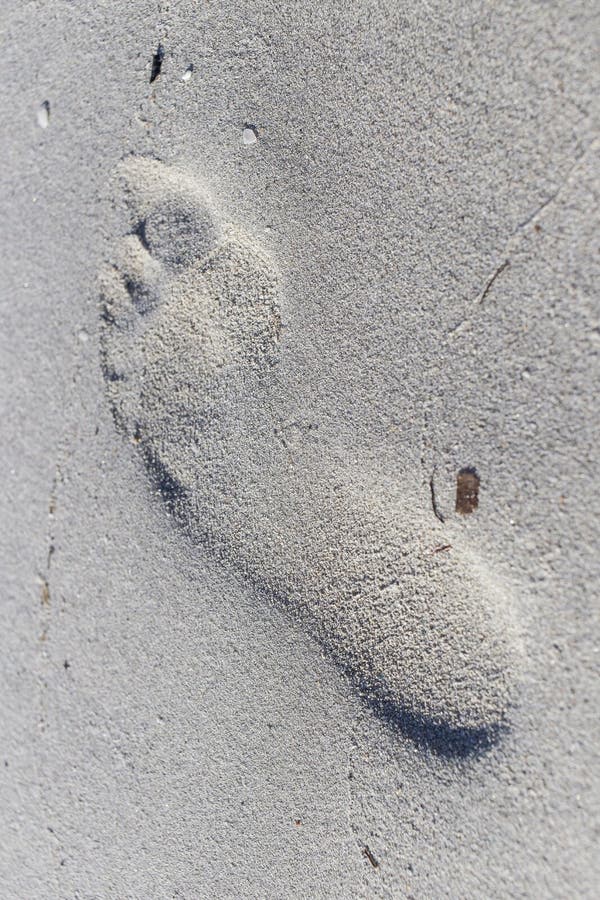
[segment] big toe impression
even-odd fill
[[[201,204],[194,198],[174,196],[166,196],[160,205],[153,208],[145,218],[142,234],[150,252],[170,268],[180,270],[189,267],[195,260],[205,258],[216,245],[218,236],[216,225],[207,204]]]
[[[128,212],[130,226],[138,235],[149,251],[168,268],[180,272],[199,259],[205,258],[217,245],[220,233],[208,196],[196,180],[177,170],[151,159],[134,157],[122,164],[119,171]]]

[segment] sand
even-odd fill
[[[599,879],[598,494],[594,481],[598,454],[599,20],[593,4],[380,6],[323,4],[139,4],[115,12],[114,4],[14,4],[3,11],[3,220],[2,442],[7,478],[2,500],[2,747],[0,883],[6,897],[594,897]]]

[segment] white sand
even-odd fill
[[[591,3],[486,7],[437,3],[401,12],[396,4],[222,4],[202,8],[187,2],[155,5],[14,4],[3,12],[2,226],[3,523],[0,548],[4,566],[0,810],[0,897],[594,897],[600,876],[598,539],[599,163],[599,15]],[[102,303],[117,298],[119,271],[137,285],[125,340],[100,315]],[[473,465],[481,477],[479,508],[467,517],[454,512],[456,472]],[[145,454],[185,490],[185,503],[166,503],[142,463]],[[143,219],[151,259],[125,234]],[[130,176],[150,157],[163,162],[150,178]],[[242,373],[216,390],[215,373],[225,365]],[[128,183],[133,220],[122,221]],[[192,353],[196,322],[202,353]]]

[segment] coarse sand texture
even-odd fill
[[[453,535],[448,551],[447,527],[434,516],[430,507],[410,508],[403,491],[385,491],[365,472],[312,457],[292,456],[281,437],[277,399],[278,359],[285,336],[285,307],[299,298],[282,297],[276,266],[252,237],[224,221],[200,182],[185,172],[150,159],[131,157],[120,166],[112,185],[114,200],[123,210],[123,231],[100,277],[102,320],[101,352],[103,373],[116,423],[140,453],[153,480],[179,522],[218,559],[250,579],[259,594],[282,601],[344,669],[377,712],[416,735],[453,737],[459,746],[481,746],[501,731],[514,696],[521,651],[511,618],[511,592]]]

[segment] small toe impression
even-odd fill
[[[120,332],[127,332],[132,328],[136,314],[130,294],[126,288],[124,279],[120,271],[113,265],[105,264],[99,275],[99,288],[101,303],[101,315],[105,324]]]
[[[115,260],[116,264],[116,270],[119,274],[137,312],[144,315],[156,306],[159,301],[161,286],[164,279],[162,267],[158,261],[153,258],[136,235],[128,235],[121,242],[117,249]]]

